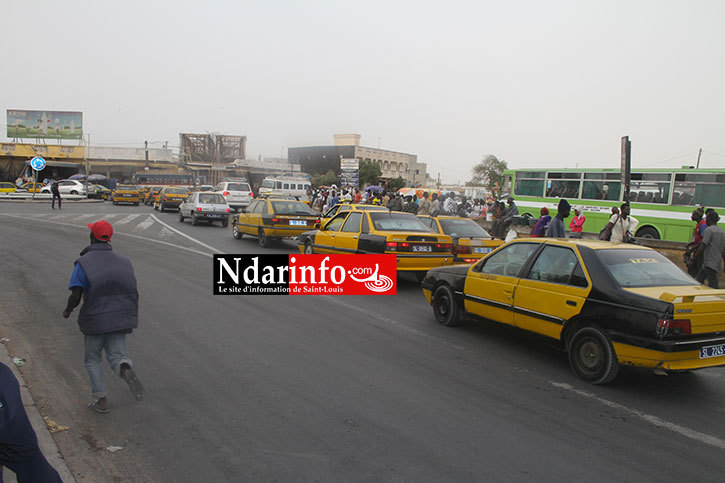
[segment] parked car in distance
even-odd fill
[[[232,210],[238,211],[248,206],[253,201],[254,197],[251,187],[246,181],[225,181],[217,184],[214,188],[214,192],[222,194]]]
[[[86,187],[85,183],[77,180],[66,179],[58,181],[59,192],[63,195],[79,195],[86,196],[87,194]],[[52,183],[50,183],[42,188],[41,187],[40,193],[51,193],[51,187]]]
[[[140,202],[140,194],[138,189],[133,185],[118,185],[113,191],[111,198],[114,205],[121,203],[129,203],[138,206]]]
[[[10,193],[17,192],[18,190],[25,191],[23,190],[22,190],[12,182],[0,182],[0,193]]]
[[[200,185],[199,187],[198,185],[197,191],[204,192],[208,191],[212,191],[214,190],[214,186],[212,185]]]
[[[40,193],[41,189],[46,185],[43,183],[38,182],[38,183],[31,182],[27,182],[20,186],[19,188],[31,193]]]
[[[191,218],[191,225],[198,225],[200,221],[207,221],[211,225],[215,221],[220,221],[223,227],[227,227],[229,222],[230,208],[223,196],[217,193],[207,192],[194,192],[180,205],[178,218],[181,223],[187,218]]]
[[[99,199],[110,199],[110,195],[112,191],[108,188],[102,185],[96,184],[91,184],[88,188],[88,198]]]

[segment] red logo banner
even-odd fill
[[[289,268],[288,279],[290,295],[393,295],[397,293],[397,266],[396,255],[388,254],[372,255],[306,254],[289,255]]]

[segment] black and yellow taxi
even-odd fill
[[[233,219],[233,237],[240,240],[245,234],[257,236],[261,247],[269,247],[273,240],[294,237],[319,225],[320,219],[306,203],[288,197],[270,196],[263,196],[251,202],[241,213]]]
[[[725,291],[703,287],[663,255],[650,248],[629,244],[569,239],[520,239],[505,244],[472,266],[461,265],[430,270],[421,283],[425,297],[432,306],[436,320],[445,326],[458,325],[463,313],[510,325],[554,339],[568,355],[571,368],[577,377],[592,384],[604,384],[615,378],[621,366],[636,366],[660,372],[691,370],[725,365]]]
[[[453,260],[453,248],[451,236],[435,233],[413,214],[391,211],[386,208],[380,211],[363,209],[342,210],[319,229],[301,234],[298,238],[298,248],[303,253],[329,253],[352,254],[378,253],[393,254],[397,256],[397,270],[416,272],[421,278],[429,268],[451,264]]]
[[[382,211],[389,211],[388,208],[378,205],[361,204],[339,203],[331,207],[326,211],[324,213],[321,218],[321,223],[323,224],[327,222],[340,212],[349,211],[361,211],[365,210]]]
[[[88,188],[87,194],[88,198],[100,199],[105,200],[110,199],[112,191],[108,188],[102,185],[98,184],[90,184]]]
[[[116,205],[122,203],[128,203],[136,205],[139,205],[140,201],[140,195],[139,191],[136,186],[132,185],[121,184],[116,186],[111,195],[111,200],[115,206]]]
[[[23,184],[19,187],[19,188],[27,190],[27,192],[34,193],[40,193],[40,190],[46,185],[45,183],[37,182],[27,182]]]
[[[155,196],[155,200],[153,206],[154,210],[164,211],[168,209],[173,209],[178,211],[180,205],[188,198],[189,194],[188,188],[183,186],[163,186]]]
[[[503,240],[494,240],[483,227],[470,218],[451,216],[438,216],[418,215],[418,218],[435,232],[450,235],[453,243],[454,259],[454,264],[469,263],[474,263],[484,256],[503,244]]]
[[[19,187],[13,183],[11,182],[0,182],[0,193],[13,193],[17,191],[18,191]]]
[[[144,205],[153,205],[158,199],[158,194],[164,186],[152,186],[145,194],[143,198]]]

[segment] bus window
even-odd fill
[[[699,174],[679,173],[675,175],[675,182],[672,203],[675,205],[719,207],[725,206],[725,174],[707,173]]]
[[[629,202],[646,203],[657,203],[664,204],[669,203],[671,173],[632,173],[629,198]]]
[[[546,196],[549,197],[568,198],[572,199],[579,198],[579,192],[581,173],[579,172],[548,172],[546,188],[547,186]]]
[[[289,185],[288,183],[284,183],[283,185],[283,189],[289,189]]]
[[[544,192],[544,172],[533,172],[519,171],[515,175],[516,179],[514,187],[514,194],[522,196],[542,196]]]
[[[275,185],[275,182],[272,180],[270,180],[264,179],[261,186],[263,188],[274,189]]]
[[[282,189],[282,182],[276,182],[276,184],[275,188],[278,189]]]
[[[598,173],[584,173],[584,179],[581,199],[618,201],[620,198],[621,190],[620,173],[616,172],[610,173]]]

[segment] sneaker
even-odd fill
[[[138,401],[143,400],[144,396],[144,389],[142,385],[135,372],[130,365],[124,363],[121,367],[121,377],[125,380],[129,387],[134,397]]]
[[[109,412],[109,406],[107,398],[103,397],[96,400],[88,405],[88,408],[98,413],[105,414]]]

